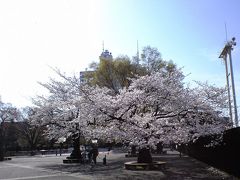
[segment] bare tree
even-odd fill
[[[21,122],[18,122],[18,127],[17,125],[18,131],[21,136],[27,143],[30,148],[31,152],[31,155],[34,155],[34,150],[36,150],[37,146],[38,145],[45,140],[44,131],[45,127],[38,124],[35,124],[31,123],[34,119],[32,118],[36,118],[35,116],[36,112],[34,108],[33,108],[28,107],[24,108],[21,114],[22,120]]]
[[[14,107],[10,104],[7,104],[0,101],[0,161],[3,161],[4,159],[5,152],[6,136],[6,123],[17,121],[17,120],[19,117],[19,111]]]

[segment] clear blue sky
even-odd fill
[[[55,76],[48,66],[57,67],[69,74],[78,72],[85,69],[93,61],[97,61],[102,49],[102,41],[104,40],[105,48],[111,51],[115,57],[121,54],[126,54],[131,57],[136,54],[136,43],[138,39],[140,49],[144,46],[149,45],[158,48],[165,60],[173,60],[179,67],[184,67],[183,71],[187,74],[191,73],[187,80],[193,80],[208,81],[219,86],[225,86],[225,66],[218,57],[226,41],[225,28],[225,22],[227,26],[228,40],[235,36],[238,43],[233,52],[233,62],[237,96],[240,96],[240,47],[240,10],[240,0],[203,0],[199,1],[183,0],[89,0],[82,1],[46,0],[37,1],[33,0],[9,0],[0,2],[0,94],[4,102],[9,102],[19,107],[32,104],[28,99],[36,94],[45,93],[36,81],[47,81],[49,76]]]

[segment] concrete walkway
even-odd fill
[[[83,164],[63,164],[62,160],[66,158],[66,155],[60,156],[51,155],[28,157],[13,157],[13,159],[9,161],[0,162],[0,180],[64,180],[101,180],[116,180],[114,179],[123,180],[159,180],[163,179],[182,180],[187,180],[194,179],[198,180],[202,179],[225,179],[230,180],[237,179],[232,176],[227,174],[187,156],[179,157],[179,155],[175,153],[159,156],[154,156],[155,160],[167,161],[166,169],[162,171],[132,171],[124,169],[124,162],[136,160],[136,158],[126,158],[124,153],[111,152],[110,154],[103,152],[99,154],[97,165],[89,164],[81,165]],[[107,165],[102,165],[102,159],[106,153],[107,157]]]

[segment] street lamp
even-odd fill
[[[227,86],[228,91],[229,105],[229,109],[230,119],[233,124],[232,114],[231,103],[229,80],[228,77],[229,75],[228,70],[227,57],[229,57],[230,69],[231,80],[232,90],[234,106],[235,120],[235,125],[237,128],[238,124],[238,118],[237,109],[236,96],[235,92],[234,77],[232,64],[232,60],[231,51],[233,50],[233,46],[236,46],[235,37],[233,37],[232,40],[227,42],[224,47],[219,57],[219,58],[223,58],[223,59],[225,63],[226,72]]]

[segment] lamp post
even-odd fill
[[[230,90],[229,81],[229,77],[230,73],[229,75],[228,69],[227,56],[224,56],[223,59],[225,63],[226,76],[227,86],[228,96],[228,100],[229,110],[230,122],[233,123],[232,111],[231,98]]]
[[[231,51],[233,50],[233,46],[236,46],[235,38],[233,36],[232,40],[227,42],[224,47],[219,57],[219,58],[223,58],[225,62],[226,74],[228,92],[229,104],[229,109],[230,119],[234,125],[235,122],[235,126],[238,127],[238,116],[237,109],[236,96],[235,92],[234,77],[233,71],[232,60]],[[231,103],[230,90],[228,76],[229,76],[228,71],[227,58],[229,55],[230,72],[231,78],[232,94],[233,96],[234,110],[235,118],[233,123],[232,114]]]

